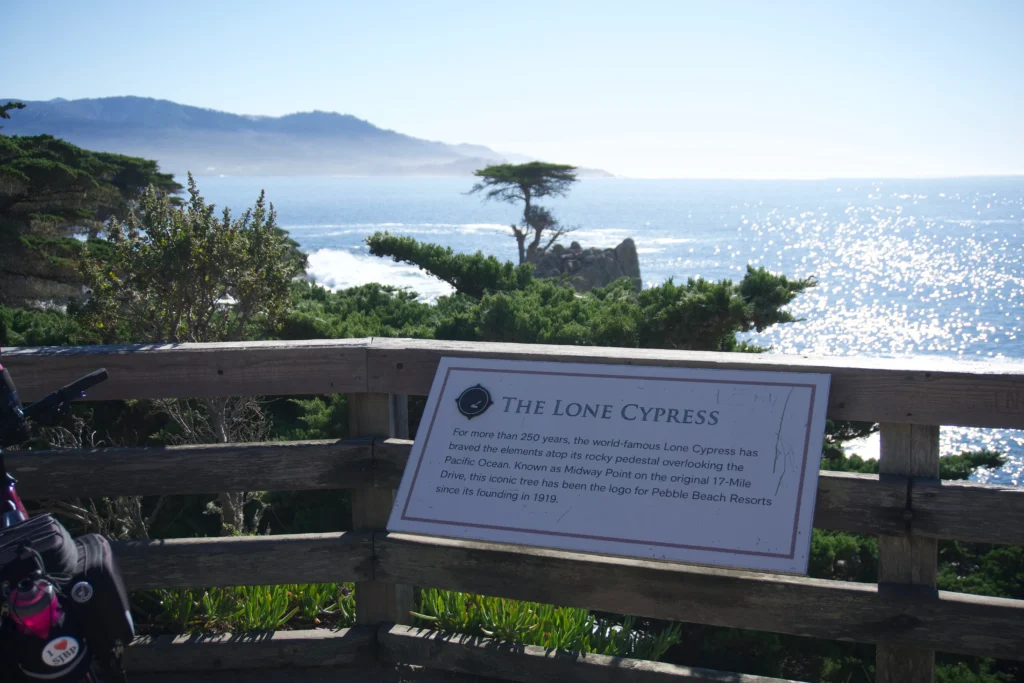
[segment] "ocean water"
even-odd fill
[[[612,247],[627,236],[636,240],[645,286],[700,276],[708,279],[741,278],[748,264],[797,277],[816,276],[819,285],[797,299],[790,309],[803,320],[752,337],[778,352],[881,357],[935,356],[995,362],[1024,361],[1024,177],[917,180],[714,181],[598,179],[580,181],[569,197],[545,202],[566,225],[577,226],[571,237],[585,246]],[[480,250],[511,261],[516,254],[508,226],[520,215],[515,205],[488,203],[468,194],[470,178],[275,178],[201,177],[198,184],[207,200],[239,210],[252,203],[262,188],[279,213],[279,221],[310,255],[310,274],[327,287],[337,288],[374,281],[409,287],[428,300],[447,293],[447,286],[413,268],[368,256],[363,239],[380,229],[470,252]],[[984,447],[1009,453],[1011,460],[1000,472],[980,474],[980,480],[1024,485],[1024,431],[947,428],[942,430],[943,454]],[[855,447],[864,455],[877,454],[876,438]]]

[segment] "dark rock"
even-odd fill
[[[0,303],[17,307],[31,308],[53,306],[62,308],[70,302],[85,302],[92,292],[83,286],[41,278],[31,275],[21,275],[13,273],[0,273]]]
[[[638,256],[636,246],[632,238],[627,238],[615,248],[616,259],[621,267],[626,276],[631,277],[640,278],[640,272]]]
[[[637,291],[643,288],[635,243],[630,237],[613,249],[584,248],[574,240],[567,249],[559,243],[538,256],[535,262],[535,275],[540,278],[553,278],[569,276],[569,281],[578,292],[584,292],[597,287],[604,287],[623,277],[629,278]]]

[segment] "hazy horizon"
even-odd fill
[[[520,13],[466,2],[353,4],[313,0],[292,3],[222,2],[195,13],[166,14],[160,6],[115,0],[98,5],[15,2],[5,8],[9,62],[3,89],[29,100],[72,99],[135,95],[250,116],[274,116],[316,110],[350,114],[382,128],[423,139],[488,146],[497,151],[606,170],[618,176],[693,179],[766,179],[945,178],[1024,175],[1024,86],[1018,76],[1024,68],[1024,3],[998,0],[970,5],[953,2],[778,3],[730,2],[711,6],[671,2],[638,2],[625,6],[591,2],[522,3]],[[82,53],[76,41],[81,35],[107,36]]]

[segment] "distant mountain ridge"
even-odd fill
[[[389,175],[464,176],[489,164],[507,161],[517,163],[528,159],[522,155],[498,153],[486,146],[465,143],[451,144],[426,140],[383,129],[352,115],[318,111],[296,113],[278,117],[239,115],[143,97],[117,97],[71,100],[30,101],[0,97],[0,102],[21,101],[28,105],[3,123],[3,135],[50,134],[91,150],[123,153],[157,160],[163,170],[182,175],[189,170],[195,174],[258,175]],[[603,171],[581,169],[581,177],[611,176]]]

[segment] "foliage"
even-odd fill
[[[116,154],[89,151],[48,135],[28,136],[0,136],[0,226],[5,234],[45,234],[63,236],[74,234],[78,228],[98,227],[111,218],[124,219],[148,187],[176,202],[174,195],[183,189],[170,174],[160,173],[156,161]]]
[[[0,119],[11,119],[9,111],[13,110],[24,109],[26,105],[20,102],[8,101],[6,104],[0,105]],[[1,125],[0,129],[2,129]]]
[[[991,451],[984,450],[980,451],[964,452],[958,455],[943,456],[940,460],[940,478],[948,480],[965,480],[980,468],[997,469],[1006,463],[1006,458],[1000,454]]]
[[[440,630],[494,638],[501,641],[567,651],[657,660],[679,640],[680,629],[676,624],[655,634],[635,629],[635,619],[626,616],[621,623],[595,617],[588,610],[483,596],[458,592],[428,589],[421,591],[419,611],[413,615]]]
[[[106,220],[125,218],[146,188],[152,187],[160,194],[171,196],[182,189],[170,174],[160,173],[156,162],[129,156],[88,151],[48,135],[30,136],[0,136],[0,282],[7,276],[33,283],[31,289],[45,292],[47,283],[66,288],[79,285],[77,262],[83,251],[82,242],[65,239],[84,232],[95,238]],[[0,288],[0,301],[24,303],[25,294],[10,293],[5,296]],[[3,118],[9,118],[8,109],[19,108],[9,103],[2,108]],[[5,289],[16,292],[9,284]]]
[[[992,659],[979,658],[971,662],[963,661],[957,661],[946,664],[943,660],[947,658],[940,654],[937,658],[936,673],[936,683],[1011,683],[1019,678],[1008,672],[993,671],[995,663]]]
[[[876,537],[840,532],[814,529],[812,535],[809,563],[809,575],[813,577],[836,580],[873,583],[877,582],[878,570],[878,546]]]
[[[400,337],[432,337],[437,313],[435,308],[418,300],[414,293],[387,285],[369,284],[333,292],[303,279],[291,284],[291,303],[278,332],[279,337],[285,339],[321,339],[377,336]]]
[[[797,319],[782,309],[800,293],[816,284],[813,279],[791,280],[783,275],[776,275],[763,268],[748,267],[744,278],[736,284],[727,279],[715,283],[699,278],[689,278],[686,285],[675,285],[671,279],[661,286],[644,290],[637,295],[641,308],[639,320],[640,334],[638,345],[643,348],[699,349],[728,351],[738,349],[735,333],[755,330],[759,332],[775,324],[793,322]]]
[[[13,346],[31,346],[74,345],[89,341],[76,321],[57,308],[37,309],[10,308],[0,305],[0,347]]]
[[[550,196],[565,196],[577,180],[575,166],[535,161],[522,164],[507,164],[492,165],[474,172],[474,176],[480,179],[472,188],[471,193],[484,192],[486,199],[511,203],[522,202],[529,203],[534,199]]]
[[[843,449],[843,444],[852,440],[866,437],[878,431],[878,425],[869,422],[844,421],[827,419],[823,448],[822,469],[832,469],[828,464],[834,460],[843,462],[845,458],[845,453]]]
[[[735,334],[795,320],[783,307],[816,282],[812,279],[794,280],[749,266],[743,280],[712,282],[696,277],[679,286],[671,280],[636,294],[627,278],[581,295],[561,282],[533,278],[530,266],[515,266],[481,254],[453,254],[451,250],[420,243],[411,238],[378,233],[367,239],[372,253],[413,264],[455,286],[458,294],[438,301],[435,337],[443,339],[727,351],[743,349]]]
[[[964,480],[981,468],[999,468],[1006,462],[1006,458],[998,453],[983,450],[966,452],[956,455],[941,456],[939,460],[941,480]],[[864,459],[856,455],[848,456],[841,450],[825,448],[821,469],[831,471],[844,471],[871,474],[876,474],[880,471],[878,459]]]
[[[456,253],[449,247],[421,243],[410,237],[395,236],[388,233],[378,232],[366,239],[370,254],[381,257],[390,257],[395,261],[414,265],[452,286],[459,293],[478,298],[489,292],[524,290],[532,280],[532,265],[516,266],[509,262],[503,263],[493,256],[485,256],[480,252],[473,254]]]
[[[82,272],[93,293],[89,302],[78,311],[85,329],[106,341],[159,342],[209,342],[238,340],[275,331],[289,310],[292,280],[304,271],[305,261],[295,259],[286,234],[276,224],[276,214],[261,192],[255,206],[234,219],[227,208],[218,219],[213,205],[206,204],[190,174],[188,203],[181,208],[151,188],[144,192],[137,207],[124,222],[112,222],[108,231],[109,253],[104,257],[86,258]],[[270,435],[262,406],[252,397],[162,401],[157,407],[170,419],[164,442],[191,443],[262,441]],[[224,533],[244,533],[259,528],[266,506],[259,492],[222,493],[208,511],[222,516]]]
[[[94,294],[82,313],[88,327],[107,339],[127,339],[138,342],[200,342],[238,340],[254,329],[274,330],[288,310],[291,280],[304,271],[289,256],[289,244],[276,225],[276,214],[261,192],[255,206],[234,220],[227,208],[219,219],[214,214],[215,206],[206,204],[190,174],[189,179],[189,203],[180,208],[152,189],[143,193],[137,211],[132,212],[124,223],[114,222],[109,229],[110,255],[108,259],[87,259],[82,272]]]
[[[480,180],[471,187],[470,193],[484,193],[484,199],[512,203],[522,202],[524,206],[523,219],[520,225],[510,225],[512,232],[517,241],[520,264],[535,261],[538,255],[548,248],[568,230],[559,226],[557,221],[548,209],[534,205],[533,200],[548,196],[566,196],[577,179],[575,166],[534,161],[522,164],[504,164],[494,165],[475,171],[474,175]],[[545,233],[550,234],[547,243],[541,247],[541,241]],[[532,235],[530,245],[526,245],[526,239]]]
[[[939,549],[940,567],[938,581],[939,587],[944,590],[997,597],[1024,599],[1024,548],[1017,546],[995,546],[987,544],[952,542],[942,542]]]
[[[198,589],[159,590],[132,594],[133,610],[137,615],[139,633],[152,634],[167,633],[180,634],[269,631],[322,627],[341,628],[352,626],[355,621],[354,583],[333,584],[301,584]]]

